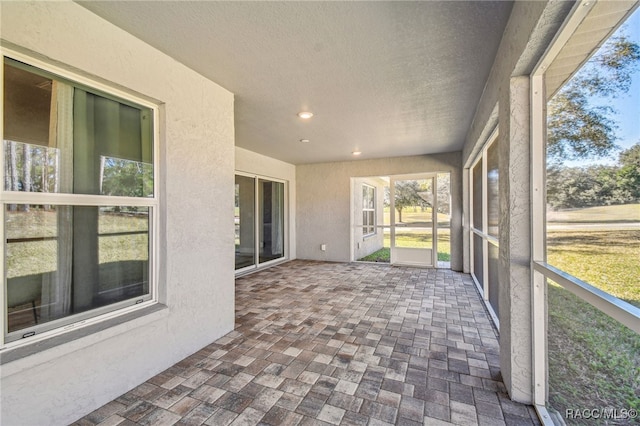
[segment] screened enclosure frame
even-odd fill
[[[549,395],[548,382],[549,367],[548,363],[547,326],[547,282],[550,280],[600,311],[608,315],[635,332],[640,334],[640,309],[597,288],[570,274],[547,263],[547,218],[546,214],[547,196],[546,192],[547,134],[547,105],[548,95],[545,81],[547,72],[558,55],[595,6],[597,2],[581,0],[577,2],[571,14],[548,48],[545,54],[531,73],[531,146],[532,240],[531,244],[532,252],[532,326],[533,348],[533,375],[534,382],[533,403],[543,424],[554,424],[547,407]],[[604,37],[605,41],[626,18],[628,14],[612,26],[612,30]],[[634,7],[629,3],[629,15]],[[581,65],[575,71],[579,70]]]
[[[469,182],[469,246],[471,255],[469,259],[471,276],[486,305],[488,311],[497,327],[499,327],[499,318],[497,312],[489,301],[495,296],[491,292],[500,286],[498,281],[490,289],[489,260],[488,256],[490,245],[499,251],[499,243],[498,234],[490,235],[488,224],[489,220],[488,207],[488,152],[490,148],[498,148],[498,131],[497,126],[487,139],[469,168],[468,178]],[[475,168],[480,166],[480,181],[481,197],[479,206],[481,213],[480,218],[477,218],[474,212],[476,208],[476,200],[474,195],[476,180],[474,173]],[[481,240],[481,265],[476,265],[475,255],[476,251],[476,236]]]

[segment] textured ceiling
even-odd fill
[[[236,145],[263,154],[295,164],[353,159],[351,151],[362,151],[361,159],[460,151],[483,89],[512,6],[512,1],[336,2],[89,1],[80,4],[214,81],[235,94]],[[305,122],[295,115],[304,109],[316,114]],[[310,143],[301,143],[299,139],[309,139]]]

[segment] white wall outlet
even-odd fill
[[[322,251],[326,251],[326,244],[321,244],[320,248],[321,248]]]

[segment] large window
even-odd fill
[[[375,187],[365,184],[364,183],[362,187],[363,191],[363,202],[362,206],[363,226],[363,236],[367,236],[372,235],[376,233],[376,218],[375,214],[376,200],[376,194]]]
[[[153,234],[157,204],[154,181],[154,111],[152,106],[118,97],[9,58],[4,58],[3,150],[4,184],[1,191],[3,229],[4,305],[3,328],[4,342],[17,340],[116,310],[153,300]]]
[[[285,183],[255,176],[249,176],[237,174],[235,178],[235,270],[246,270],[255,268],[260,265],[283,259],[285,255]]]

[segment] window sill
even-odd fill
[[[167,305],[156,304],[122,315],[104,320],[78,329],[12,348],[8,348],[0,351],[0,365],[2,365],[2,376],[12,375],[13,364],[22,364],[18,361],[28,358],[37,357],[42,359],[32,360],[28,363],[38,362],[46,362],[82,348],[110,338],[157,320],[168,315]],[[20,370],[21,366],[15,365],[15,369]],[[129,326],[124,327],[125,323]]]

